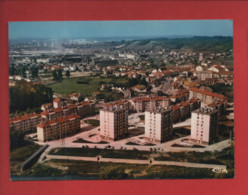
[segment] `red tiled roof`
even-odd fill
[[[88,101],[86,101],[80,104],[83,106],[86,106],[90,104]]]
[[[220,94],[215,93],[206,91],[196,88],[191,88],[190,90],[194,92],[200,93],[206,95],[215,97],[221,99],[228,99],[226,97]]]
[[[33,117],[38,117],[41,115],[39,114],[28,114],[30,115],[25,115],[14,118],[12,118],[8,121],[11,123],[13,123],[19,121],[23,121],[28,120]]]
[[[137,85],[131,88],[136,89],[141,89],[146,87],[143,85]]]
[[[139,101],[150,101],[150,97],[141,97],[139,98],[134,98],[133,100],[134,102]]]
[[[107,104],[106,103],[104,107],[109,108],[107,107],[111,107],[117,105],[124,105],[125,101],[121,100],[115,102],[111,102]]]
[[[176,110],[180,108],[179,107],[178,105],[174,105],[176,106],[171,106],[171,108],[172,110]]]
[[[169,98],[162,96],[156,96],[151,99],[153,99],[158,101],[167,100]]]
[[[115,105],[114,103],[109,103],[104,106],[104,107],[109,108],[107,107],[111,107]]]
[[[44,104],[41,106],[48,107],[52,106],[52,103],[45,103],[47,104]]]
[[[154,97],[143,97],[133,98],[133,100],[134,102],[139,101],[145,101],[143,102],[154,100],[159,101],[166,100],[169,98],[162,96],[156,96]]]
[[[189,105],[189,102],[182,102],[181,105],[182,106],[184,107]]]
[[[122,105],[124,104],[124,101],[122,100],[120,100],[116,102],[117,104]]]
[[[164,74],[171,74],[171,71],[169,70],[165,70],[161,72]]]
[[[55,112],[56,113],[61,112],[64,110],[61,108],[57,108],[55,109],[47,110],[42,112],[41,115],[47,115],[47,114]]]
[[[58,102],[62,101],[58,98],[57,98],[52,101],[54,102]]]
[[[215,107],[219,105],[220,104],[213,103],[212,104],[208,104],[209,107]]]
[[[38,124],[37,127],[39,127],[43,128],[55,123],[62,123],[67,121],[71,119],[75,119],[73,118],[77,119],[78,118],[79,120],[80,116],[76,115],[69,115],[68,117],[64,118],[60,118],[57,120],[51,120]]]
[[[190,103],[194,103],[198,101],[197,99],[193,98],[189,100]]]
[[[42,112],[41,115],[46,115],[50,112],[47,110],[46,110]]]
[[[101,94],[101,93],[97,91],[92,93],[93,95],[97,95]]]
[[[68,106],[68,109],[72,109],[77,108],[77,105],[72,105]]]

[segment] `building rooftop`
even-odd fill
[[[146,112],[159,113],[171,112],[171,109],[168,109],[160,107],[161,108],[147,110]]]
[[[58,119],[59,120],[51,120],[44,122],[41,123],[36,126],[39,127],[43,128],[51,125],[55,125],[56,124],[65,122],[71,120],[76,119],[80,119],[80,116],[76,115],[70,115],[64,118],[63,117]]]
[[[100,110],[104,111],[113,112],[124,110],[126,110],[128,109],[121,105],[114,105],[112,106],[106,107]]]
[[[60,102],[61,100],[62,99],[57,98],[52,101],[54,102]]]
[[[153,97],[139,97],[131,99],[134,101],[132,102],[141,101],[149,101],[154,100],[159,101],[168,100],[170,99],[164,96],[157,96]]]
[[[200,93],[206,95],[215,97],[221,99],[226,99],[224,100],[228,99],[224,96],[220,94],[215,93],[203,90],[196,88],[192,88],[189,90],[195,92]]]
[[[40,117],[40,114],[27,114],[25,115],[20,116],[13,118],[12,117],[9,121],[10,123],[19,122],[31,119],[32,118]]]
[[[204,108],[200,108],[194,111],[191,112],[194,113],[195,113],[207,115],[211,115],[217,113],[218,111],[219,110],[208,107],[202,107]]]

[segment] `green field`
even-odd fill
[[[26,160],[34,153],[40,148],[40,146],[36,144],[32,143],[28,143],[28,144],[22,147],[20,147],[13,149],[10,153],[10,167],[11,175],[20,175],[21,171],[21,164]]]
[[[100,121],[95,119],[88,119],[84,121],[84,122],[93,126],[99,126],[100,125]]]
[[[78,84],[77,81],[81,79],[83,77],[77,77],[73,78],[64,79],[59,83],[58,83],[48,86],[52,88],[55,93],[62,94],[70,94],[74,92],[79,92],[84,95],[87,96],[91,96],[93,92],[98,91],[99,91],[100,86],[99,82],[102,81],[106,82],[107,83],[111,82],[111,78],[90,77],[85,77],[85,79],[89,79],[89,83],[87,84]]]
[[[74,156],[78,156],[95,157],[99,155],[100,155],[104,158],[111,158],[130,159],[140,159],[140,160],[149,158],[150,152],[146,151],[130,150],[123,150],[103,149],[93,148],[95,149],[89,148],[54,148],[48,153],[51,155],[57,155]]]
[[[182,178],[233,178],[233,172],[226,174],[213,173],[211,169],[193,168],[181,167],[161,165],[152,165],[130,164],[117,163],[97,162],[78,161],[68,160],[58,160],[54,159],[52,160],[48,160],[41,164],[37,164],[30,169],[22,173],[22,176],[33,176],[37,177],[52,176],[61,176],[67,178],[66,176],[81,176],[83,180],[88,178],[95,179],[145,179]]]

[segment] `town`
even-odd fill
[[[213,178],[223,177],[232,178],[234,173],[234,120],[233,89],[233,54],[231,37],[190,37],[188,38],[159,38],[124,40],[92,40],[82,39],[60,40],[23,40],[10,42],[9,61],[10,113],[9,123],[10,127],[10,141],[12,153],[11,158],[11,175],[34,176],[50,176],[49,171],[54,172],[55,176],[62,176],[68,174],[86,177],[98,175],[100,179],[155,178],[196,178],[200,177]],[[14,157],[20,155],[14,152],[23,147],[28,151],[26,158],[19,159]],[[73,161],[81,162],[83,168],[90,170],[80,171],[72,167],[80,166]],[[118,177],[108,177],[112,169],[118,173]],[[86,162],[99,171],[94,172],[87,168]],[[99,163],[104,167],[110,170],[100,170]],[[42,175],[42,170],[48,174]],[[95,174],[100,171],[104,173]]]

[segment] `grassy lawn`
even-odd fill
[[[177,144],[173,144],[172,147],[176,147],[189,148],[205,148],[205,147],[200,145],[186,146]]]
[[[233,178],[233,172],[226,174],[221,174],[213,173],[211,169],[190,168],[184,167],[171,166],[161,165],[154,165],[128,164],[116,163],[96,162],[80,161],[66,160],[62,160],[52,159],[41,164],[37,164],[31,169],[27,171],[22,174],[24,176],[35,176],[39,177],[48,176],[61,176],[66,178],[66,176],[80,176],[84,179],[90,178],[99,179],[144,179],[181,178]]]
[[[39,177],[52,176],[81,176],[86,178],[89,177],[96,179],[103,179],[103,174],[108,174],[108,178],[111,179],[122,179],[121,177],[117,178],[115,173],[111,174],[113,169],[119,169],[129,173],[127,178],[132,178],[132,173],[135,172],[140,172],[145,169],[147,165],[126,164],[116,163],[94,162],[83,161],[65,160],[64,160],[53,159],[48,161],[47,161],[42,164],[38,164],[34,166],[31,170],[23,172],[22,176],[35,176]],[[108,170],[110,170],[110,174],[109,175]]]
[[[133,142],[129,142],[125,144],[128,145],[141,145]],[[151,143],[148,143],[144,144],[144,146],[152,146],[156,145]]]
[[[150,152],[146,151],[130,150],[115,150],[103,149],[93,148],[95,149],[89,148],[53,148],[49,153],[49,154],[54,155],[76,156],[95,157],[99,155],[100,155],[104,158],[111,158],[130,159],[148,159],[150,155]]]
[[[139,116],[140,120],[144,121],[145,119],[145,115],[141,115]]]
[[[107,144],[110,142],[103,141],[97,142],[93,142],[85,140],[81,138],[80,138],[75,141],[72,142],[77,143],[90,143],[103,144]]]
[[[130,142],[126,143],[126,145],[140,145],[138,144],[133,142]]]
[[[86,119],[88,120],[84,120],[84,122],[93,126],[99,126],[100,125],[100,121],[96,119]]]
[[[52,149],[49,153],[51,155],[56,155],[73,156],[80,156],[91,157],[95,157],[103,150],[99,149],[95,149],[83,148],[56,148]]]
[[[76,82],[82,78],[83,77],[77,77],[73,78],[67,78],[69,79],[64,78],[62,81],[62,82],[51,85],[48,87],[51,87],[55,93],[62,94],[70,94],[74,92],[79,92],[86,96],[88,96],[92,95],[92,93],[99,90],[100,86],[99,82],[102,81],[106,82],[107,83],[111,81],[111,78],[90,77],[85,77],[83,78],[88,79],[89,83],[87,84],[79,84]]]
[[[21,164],[26,160],[34,153],[40,148],[40,146],[36,144],[32,143],[30,143],[26,145],[25,146],[14,149],[10,152],[10,167],[11,175],[19,175],[21,172]]]
[[[234,150],[233,146],[232,146],[225,149],[221,152],[179,152],[173,153],[169,152],[161,154],[161,155],[155,158],[155,160],[168,161],[188,162],[198,163],[215,164],[220,164],[227,165],[227,168],[231,168],[230,169],[234,168]]]
[[[129,129],[128,131],[128,134],[131,136],[136,136],[142,134],[144,134],[144,128],[136,129],[137,128],[133,129]]]
[[[101,149],[97,148],[56,148],[51,150],[49,154],[56,155],[78,156],[82,156],[95,157],[100,155],[104,158],[110,158],[131,159],[139,159],[144,160],[149,158],[151,154],[156,155],[155,160],[167,161],[190,162],[198,163],[217,164],[223,164],[228,166],[228,168],[234,168],[234,151],[233,147],[229,147],[220,152],[178,152],[174,153],[170,152],[156,153],[150,151],[128,150]],[[131,144],[133,143],[128,143]]]
[[[148,177],[160,179],[165,178],[188,178],[213,178],[215,177],[215,173],[210,169],[196,168],[190,168],[174,166],[156,165],[149,167],[147,170]]]

